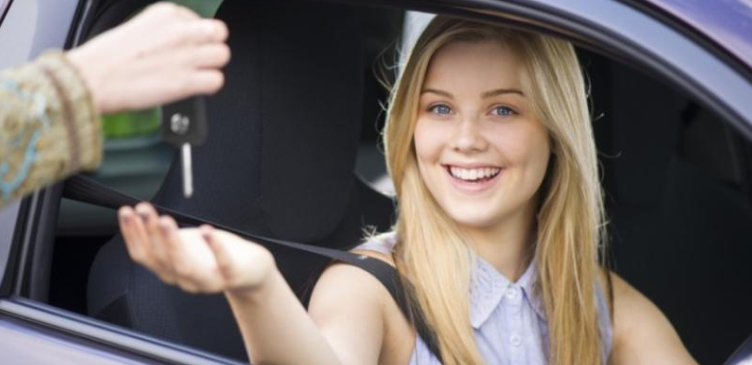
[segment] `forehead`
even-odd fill
[[[442,46],[433,56],[429,65],[424,83],[426,87],[463,88],[478,88],[484,91],[497,88],[520,87],[520,64],[519,55],[501,41],[493,40],[485,40],[476,42],[462,41],[455,41]]]

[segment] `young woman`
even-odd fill
[[[416,44],[391,97],[385,139],[388,166],[397,194],[399,213],[394,231],[368,240],[355,251],[393,264],[414,288],[414,299],[435,332],[444,364],[690,364],[694,363],[666,318],[648,299],[599,265],[604,220],[595,150],[582,75],[572,45],[557,39],[439,16],[431,22]],[[171,217],[159,217],[147,203],[133,208],[121,208],[121,228],[132,257],[168,281],[190,291],[225,293],[236,316],[253,363],[308,364],[438,364],[384,287],[370,273],[339,263],[328,268],[317,283],[307,314],[279,273],[268,250],[228,233],[207,227],[179,230]]]

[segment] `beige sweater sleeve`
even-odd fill
[[[74,66],[67,61],[63,53],[59,51],[49,51],[32,63],[15,68],[0,71],[0,207],[11,201],[46,185],[71,175],[79,171],[96,169],[102,161],[102,132],[98,114],[86,85]]]

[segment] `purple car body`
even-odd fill
[[[706,100],[710,107],[730,121],[744,135],[752,139],[752,55],[752,0],[652,0],[636,1],[598,0],[594,2],[551,0],[449,0],[438,3],[426,0],[404,2],[396,0],[386,3],[423,10],[489,18],[488,14],[504,21],[514,21],[534,29],[544,29],[567,37],[616,57],[628,57],[699,99]],[[103,363],[159,364],[170,363],[237,364],[231,360],[124,330],[92,319],[19,297],[24,256],[39,238],[33,234],[40,223],[31,206],[43,208],[50,190],[40,190],[26,201],[11,204],[0,212],[0,352],[0,363],[98,364]],[[0,66],[8,66],[32,59],[44,48],[53,47],[60,48],[75,44],[80,37],[81,23],[93,14],[88,11],[101,0],[0,0]],[[741,364],[752,359],[752,342],[748,340],[728,361],[728,365]],[[381,1],[355,0],[357,4],[380,5]]]
[[[643,0],[648,4],[673,17],[707,37],[719,46],[723,48],[741,62],[752,68],[752,1],[746,0],[719,0],[713,1],[691,0]]]

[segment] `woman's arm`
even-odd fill
[[[16,199],[56,180],[64,178],[80,170],[93,169],[99,166],[102,156],[102,135],[98,114],[89,91],[74,65],[70,63],[62,52],[52,51],[46,53],[33,63],[6,70],[0,70],[0,208],[9,201]]]
[[[383,336],[382,304],[378,281],[362,270],[340,264],[331,266],[324,274],[317,285],[311,301],[311,316],[307,313],[277,269],[272,256],[265,248],[230,233],[205,227],[201,229],[179,229],[172,218],[165,216],[159,217],[150,205],[143,203],[133,209],[126,207],[120,209],[121,228],[129,253],[133,259],[153,271],[166,283],[178,285],[185,291],[211,293],[224,292],[236,318],[252,363],[295,364],[376,364]]]
[[[615,274],[611,274],[614,292],[614,343],[610,363],[615,365],[634,364],[663,364],[668,365],[677,364],[697,364],[685,348],[675,330],[661,311],[647,298],[621,278]]]
[[[308,314],[276,268],[266,289],[254,292],[249,295],[226,294],[239,325],[251,359],[253,363],[296,364],[378,364],[384,330],[379,292],[381,284],[369,274],[358,268],[344,264],[336,264],[326,270],[314,289]]]

